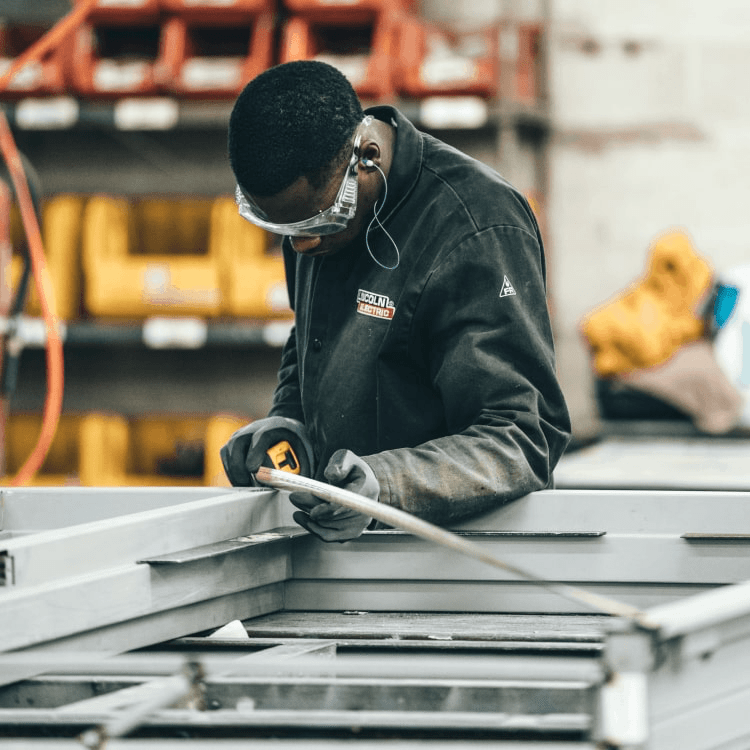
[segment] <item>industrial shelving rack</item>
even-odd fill
[[[232,100],[202,100],[174,95],[101,100],[68,95],[0,100],[20,149],[37,169],[44,194],[73,193],[216,195],[231,192],[231,176],[226,157],[226,128]],[[276,367],[289,322],[242,319],[164,319],[129,322],[88,318],[66,321],[63,331],[67,371],[64,410],[79,412],[101,409],[129,414],[160,411],[229,412],[255,418],[266,414],[276,377]],[[512,102],[503,98],[467,100],[460,96],[444,102],[437,120],[429,100],[401,97],[390,101],[421,127],[497,168],[533,199],[544,231],[544,147],[549,129],[543,87],[543,44],[540,59],[542,85],[538,100],[528,103]],[[29,319],[27,349],[22,356],[19,388],[11,407],[26,412],[40,409],[44,391],[43,328]],[[62,0],[41,4],[1,0],[0,16],[17,21],[51,23],[70,9],[70,3]],[[508,90],[508,68],[501,66],[499,90]],[[365,107],[377,102],[364,100]]]

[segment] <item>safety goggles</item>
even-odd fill
[[[362,136],[358,131],[354,141],[352,155],[332,206],[310,218],[296,222],[283,224],[273,222],[237,184],[235,194],[235,199],[240,215],[248,221],[272,233],[290,236],[321,236],[343,231],[356,213],[358,190],[358,172],[359,148]]]

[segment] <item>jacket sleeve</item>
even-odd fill
[[[273,395],[272,406],[268,416],[281,416],[295,419],[304,424],[304,416],[302,407],[298,363],[298,353],[296,337],[296,327],[293,327],[283,347],[280,365],[278,372],[278,382]],[[295,287],[296,265],[294,253],[288,242],[288,238],[284,238],[282,246],[283,250],[287,289],[291,307],[294,311],[295,305]]]
[[[272,405],[268,416],[281,416],[295,419],[304,424],[304,416],[302,407],[298,371],[298,357],[296,345],[296,334],[293,327],[289,336],[283,347],[280,366],[278,372],[278,382],[274,391]]]
[[[448,253],[428,278],[415,313],[410,344],[418,352],[443,408],[445,435],[416,446],[385,451],[365,457],[381,485],[380,501],[400,508],[433,522],[442,524],[468,517],[552,484],[552,471],[570,439],[570,424],[567,408],[556,376],[553,340],[546,299],[543,252],[536,232],[515,226],[498,226],[474,234]]]

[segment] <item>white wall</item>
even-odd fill
[[[659,234],[677,226],[689,232],[698,251],[718,270],[750,260],[750,61],[750,2],[735,0],[553,0],[549,40],[549,72],[552,122],[547,203],[551,270],[550,284],[554,295],[561,377],[579,430],[586,430],[596,416],[591,394],[591,378],[587,354],[578,334],[578,322],[586,312],[617,293],[643,273],[650,244]]]

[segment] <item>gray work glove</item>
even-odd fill
[[[271,466],[266,452],[281,441],[287,441],[296,455],[303,476],[311,477],[314,472],[314,453],[303,424],[295,419],[275,416],[257,420],[236,431],[221,449],[220,453],[225,472],[233,486],[260,486],[254,476],[261,465]]]
[[[336,541],[344,542],[358,537],[368,526],[373,518],[350,509],[324,500],[308,492],[292,492],[289,500],[300,510],[293,513],[294,520],[300,525],[326,542]],[[379,498],[380,487],[375,475],[367,463],[352,452],[341,448],[334,453],[324,471],[325,479],[331,484],[361,495],[375,501]]]

